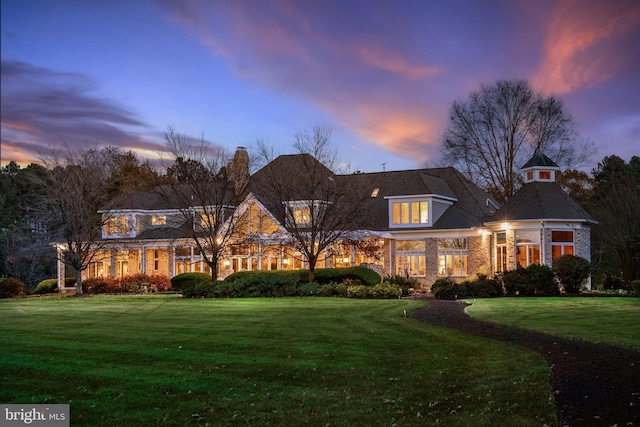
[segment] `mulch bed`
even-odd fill
[[[640,352],[612,346],[556,337],[544,334],[476,320],[470,317],[463,311],[468,304],[458,301],[451,301],[429,298],[429,307],[414,312],[413,317],[433,325],[454,329],[471,334],[527,347],[541,354],[547,361],[553,373],[553,388],[557,404],[560,426],[580,427],[585,426],[640,426]]]

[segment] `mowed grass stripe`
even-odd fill
[[[640,350],[640,298],[616,297],[582,297],[526,298],[471,299],[472,305],[466,308],[467,313],[477,319],[541,332],[561,337],[577,339]]]
[[[71,403],[73,425],[300,425],[368,426],[387,425],[553,425],[557,423],[549,368],[540,356],[525,349],[427,325],[402,314],[424,306],[425,302],[401,300],[359,300],[327,298],[188,300],[170,296],[127,297],[103,296],[87,298],[44,298],[0,301],[0,319],[5,330],[0,339],[0,401],[8,403]]]

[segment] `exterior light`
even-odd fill
[[[510,223],[506,222],[503,222],[501,225],[504,230],[509,230],[511,227]]]

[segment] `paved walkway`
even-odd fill
[[[581,427],[586,426],[640,426],[640,352],[611,346],[561,338],[530,331],[498,325],[473,319],[465,313],[464,309],[468,304],[457,301],[438,300],[434,298],[428,298],[429,307],[416,311],[412,316],[433,325],[455,329],[467,333],[507,342],[527,347],[541,354],[547,361],[553,372],[553,387],[558,408],[558,415],[561,426]]]

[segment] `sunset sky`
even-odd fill
[[[414,168],[436,164],[451,102],[465,99],[482,84],[502,79],[526,79],[537,92],[559,96],[577,121],[580,137],[598,147],[591,168],[606,155],[616,154],[627,160],[640,153],[640,0],[494,0],[412,1],[340,0],[220,1],[194,0],[1,0],[1,165],[14,160],[25,166],[51,147],[89,147],[107,145],[136,150],[142,157],[168,158],[161,133],[171,124],[177,131],[234,150],[236,146],[253,146],[258,138],[276,146],[281,153],[291,153],[294,132],[320,125],[333,129],[333,141],[343,159],[350,161],[353,169],[368,172]]]

